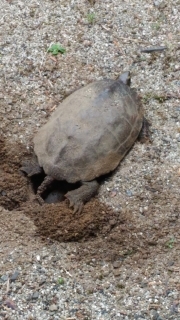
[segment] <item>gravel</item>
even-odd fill
[[[107,178],[102,184],[97,199],[125,218],[122,223],[117,225],[111,221],[111,227],[105,236],[93,237],[77,242],[61,243],[50,238],[43,239],[37,235],[37,228],[31,219],[13,204],[13,211],[0,206],[0,319],[15,320],[49,320],[53,319],[70,320],[132,320],[136,319],[155,320],[180,320],[180,260],[179,243],[180,215],[179,192],[180,166],[180,65],[179,19],[180,5],[179,0],[145,1],[135,0],[131,1],[105,0],[89,1],[85,0],[59,1],[38,1],[0,0],[1,13],[0,20],[0,125],[1,139],[12,146],[11,154],[19,145],[27,151],[32,151],[31,139],[40,126],[45,123],[52,112],[69,92],[92,81],[106,77],[115,79],[123,70],[130,70],[132,75],[132,86],[138,90],[143,102],[146,116],[151,124],[151,142],[147,144],[137,142],[113,175]],[[46,51],[53,43],[59,43],[66,49],[66,53],[54,56]],[[164,47],[164,50],[145,52],[141,50]],[[0,201],[8,192],[0,189]],[[1,163],[3,158],[0,153]]]

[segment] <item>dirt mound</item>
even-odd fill
[[[95,199],[87,203],[84,207],[83,213],[79,216],[73,214],[71,209],[69,209],[67,203],[64,201],[60,203],[52,204],[45,204],[41,206],[37,204],[32,205],[32,202],[29,207],[27,204],[23,207],[24,213],[32,218],[39,231],[37,232],[44,238],[49,238],[60,241],[69,241],[78,240],[83,238],[86,239],[89,237],[94,237],[101,234],[104,235],[108,233],[118,222],[119,219],[117,214],[115,213],[109,208],[99,202],[99,201]]]

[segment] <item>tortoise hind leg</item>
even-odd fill
[[[94,196],[96,193],[99,187],[99,185],[97,181],[95,180],[87,182],[82,182],[82,186],[77,189],[70,191],[64,195],[69,200],[70,206],[74,208],[73,214],[78,213],[79,215],[82,211],[84,203],[90,200],[90,198]]]
[[[150,136],[150,128],[149,130],[150,125],[151,125],[149,121],[144,117],[143,120],[142,127],[138,137],[138,140],[143,143],[148,142],[146,141],[151,141]]]
[[[45,202],[44,201],[42,197],[43,192],[46,191],[46,190],[50,184],[54,181],[54,178],[50,177],[51,176],[46,176],[40,186],[38,187],[36,195],[36,198],[41,205]]]

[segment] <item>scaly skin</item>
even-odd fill
[[[40,167],[36,158],[33,159],[24,161],[21,168],[19,169],[22,171],[26,173],[28,177],[32,177],[31,176],[39,174],[43,172],[43,169]]]
[[[73,214],[79,214],[82,212],[84,203],[85,203],[90,200],[90,198],[94,196],[96,193],[99,187],[99,185],[97,181],[95,180],[87,182],[82,182],[82,186],[75,190],[70,191],[64,196],[69,200],[70,204],[71,205],[69,206],[74,208]]]
[[[141,130],[139,134],[138,139],[141,143],[144,143],[148,141],[151,141],[150,136],[150,131],[149,129],[150,125],[149,121],[145,118],[143,118],[143,121]]]

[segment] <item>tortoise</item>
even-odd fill
[[[36,197],[42,202],[42,194],[54,180],[65,180],[70,183],[80,182],[80,187],[74,190],[68,191],[64,196],[69,200],[70,206],[74,208],[74,213],[80,213],[85,202],[89,201],[91,197],[95,195],[98,189],[99,185],[97,178],[114,170],[132,146],[140,133],[143,135],[143,131],[147,123],[145,119],[141,101],[135,90],[130,88],[130,72],[123,72],[116,80],[106,79],[93,82],[79,89],[71,94],[59,105],[46,124],[42,126],[34,138],[34,151],[36,160],[22,166],[21,170],[28,174],[29,177],[42,172],[44,170],[46,177],[38,189]]]

